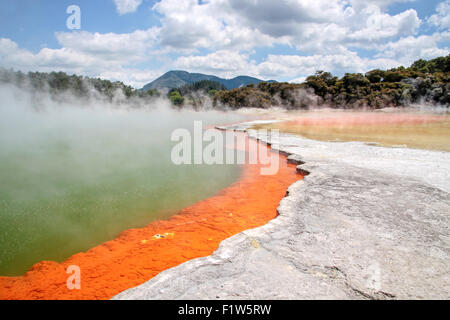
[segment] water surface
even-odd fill
[[[15,95],[3,91],[0,108],[0,276],[20,275],[27,271],[33,264],[43,260],[61,261],[73,254],[90,248],[113,238],[126,229],[143,226],[155,220],[169,217],[184,207],[211,196],[237,179],[240,173],[240,167],[228,165],[189,165],[175,166],[170,160],[170,151],[175,143],[170,141],[170,135],[175,128],[193,128],[193,121],[202,119],[205,124],[228,123],[240,119],[237,115],[214,112],[171,111],[165,106],[159,106],[158,110],[127,110],[123,107],[115,110],[104,105],[56,105],[50,102],[38,111],[32,110],[29,98]]]

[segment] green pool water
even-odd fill
[[[175,143],[170,141],[170,135],[174,128],[192,128],[194,120],[202,119],[205,125],[231,122],[239,119],[236,115],[211,112],[186,112],[131,110],[113,110],[100,107],[95,109],[66,106],[60,110],[30,111],[23,105],[17,106],[15,99],[5,100],[0,107],[0,276],[21,275],[37,262],[44,260],[62,261],[75,253],[84,251],[113,238],[126,229],[143,226],[155,220],[168,217],[184,207],[211,196],[237,179],[240,173],[240,167],[231,165],[173,165],[170,159],[170,152]]]

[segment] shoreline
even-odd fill
[[[446,276],[449,272],[450,243],[448,236],[450,201],[450,184],[446,179],[450,170],[450,153],[415,149],[375,147],[359,142],[345,142],[337,143],[316,141],[289,134],[281,134],[277,141],[249,129],[248,135],[288,155],[289,161],[298,163],[297,170],[307,175],[303,180],[293,183],[278,207],[279,215],[264,226],[245,231],[223,241],[218,250],[210,256],[193,260],[163,272],[141,286],[126,291],[113,298],[124,300],[143,299],[147,300],[172,299],[242,299],[246,300],[295,299],[448,299],[450,295],[450,284]],[[247,129],[244,124],[227,128],[233,130]]]
[[[274,176],[259,176],[260,165],[246,165],[239,180],[212,197],[199,202],[182,210],[167,220],[156,221],[143,228],[126,230],[116,238],[82,253],[78,253],[61,263],[45,261],[36,264],[22,277],[0,277],[0,299],[38,299],[42,300],[53,299],[108,299],[125,290],[144,283],[161,272],[193,259],[210,255],[216,250],[221,241],[242,231],[260,226],[275,218],[277,214],[276,209],[280,200],[284,197],[287,187],[302,177],[295,172],[295,165],[288,164],[283,155],[280,155],[280,172]],[[81,290],[68,290],[66,286],[68,275],[65,271],[69,265],[78,265],[81,270]]]

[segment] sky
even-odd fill
[[[171,69],[212,74],[229,79],[242,74],[266,80],[300,82],[318,70],[324,70],[340,76],[347,72],[365,72],[377,68],[385,69],[409,65],[417,59],[429,59],[450,54],[450,0],[181,0],[1,0],[0,5],[0,67],[25,71],[63,71],[68,73],[121,81],[138,89]],[[69,28],[67,21],[73,21],[73,11],[66,12],[71,4],[80,8],[80,29]]]

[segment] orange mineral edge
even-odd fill
[[[126,230],[115,239],[95,247],[86,252],[75,254],[65,261],[60,263],[48,261],[37,263],[25,275],[17,277],[0,277],[0,299],[35,300],[109,299],[120,292],[144,283],[161,272],[192,259],[211,255],[217,248],[221,241],[245,230],[263,225],[277,216],[277,208],[289,185],[302,178],[296,172],[295,165],[288,164],[285,156],[279,155],[279,172],[274,175],[260,175],[260,169],[263,165],[245,165],[242,175],[239,180],[212,197],[189,206],[167,220],[153,222],[143,228]],[[68,289],[67,281],[70,276],[66,271],[71,264],[80,267],[81,289]]]

